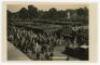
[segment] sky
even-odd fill
[[[7,9],[11,11],[12,12],[16,12],[20,10],[21,8],[25,7],[27,10],[28,5],[33,5],[39,9],[40,10],[49,10],[51,8],[56,8],[57,10],[61,10],[72,9],[76,9],[81,8],[88,7],[88,4],[82,3],[48,3],[44,2],[46,3],[15,3],[7,4]]]

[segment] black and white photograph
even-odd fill
[[[89,49],[90,51],[89,44],[89,9],[88,4],[72,3],[24,3],[20,4],[7,4],[6,14],[7,22],[7,60],[23,60],[42,61],[54,61],[58,60],[65,61],[88,61],[89,59]]]

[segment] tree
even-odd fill
[[[22,8],[19,12],[19,18],[20,16],[23,20],[24,19],[28,17],[28,12],[26,8]]]
[[[7,10],[7,18],[8,24],[12,22],[11,20],[13,13],[11,11]]]
[[[88,10],[85,6],[84,8],[80,8],[76,10],[78,15],[80,16],[85,15],[83,16],[88,16]]]
[[[7,17],[8,19],[11,18],[12,14],[12,12],[8,10],[7,11]]]
[[[61,10],[57,12],[57,18],[61,19],[66,17],[66,12],[62,10]]]
[[[51,8],[48,12],[48,17],[54,19],[57,17],[57,10],[55,8]]]
[[[38,17],[38,9],[32,5],[29,5],[28,8],[29,17],[31,18]]]
[[[80,8],[76,10],[78,17],[78,19],[76,20],[82,21],[84,24],[88,24],[88,8],[86,7],[82,8]],[[84,21],[85,22],[83,22],[83,21]]]
[[[84,7],[84,15],[87,16],[88,16],[89,12],[88,8],[86,7]]]

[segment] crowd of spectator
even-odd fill
[[[54,48],[57,46],[66,45],[64,46],[74,48],[76,44],[77,45],[79,45],[76,47],[79,47],[85,43],[86,44],[88,44],[87,39],[85,35],[81,34],[83,31],[84,30],[78,30],[76,33],[75,31],[70,33],[70,36],[67,36],[61,35],[61,31],[60,34],[57,34],[57,32],[51,33],[47,33],[41,30],[33,28],[30,28],[26,27],[28,28],[13,25],[9,25],[8,28],[8,42],[9,40],[12,44],[13,43],[14,46],[18,48],[24,53],[28,55],[31,59],[38,60],[52,60]],[[78,42],[77,43],[77,44],[74,43]]]

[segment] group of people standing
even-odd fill
[[[12,43],[13,43],[14,46],[18,48],[24,53],[30,57],[31,59],[36,60],[52,60],[54,48],[57,46],[64,45],[70,47],[68,46],[72,44],[73,45],[74,45],[74,41],[76,40],[73,39],[72,41],[72,38],[76,38],[75,37],[75,33],[73,34],[74,37],[71,36],[73,35],[70,36],[71,38],[67,37],[67,38],[61,35],[60,37],[55,33],[47,33],[37,29],[37,30],[33,28],[28,28],[28,29],[24,27],[14,26],[16,25],[12,25],[10,26],[9,24],[8,29],[8,40]],[[80,45],[81,43],[83,41],[79,40]],[[80,39],[81,39],[82,38],[76,37]]]
[[[15,46],[28,55],[30,58],[38,60],[51,60],[53,55],[53,52],[54,48],[57,44],[56,41],[57,43],[57,39],[56,35],[46,34],[45,32],[41,31],[37,32],[33,29],[27,29],[23,27],[11,26],[9,26],[8,29],[8,39],[12,44],[13,42],[14,47]]]

